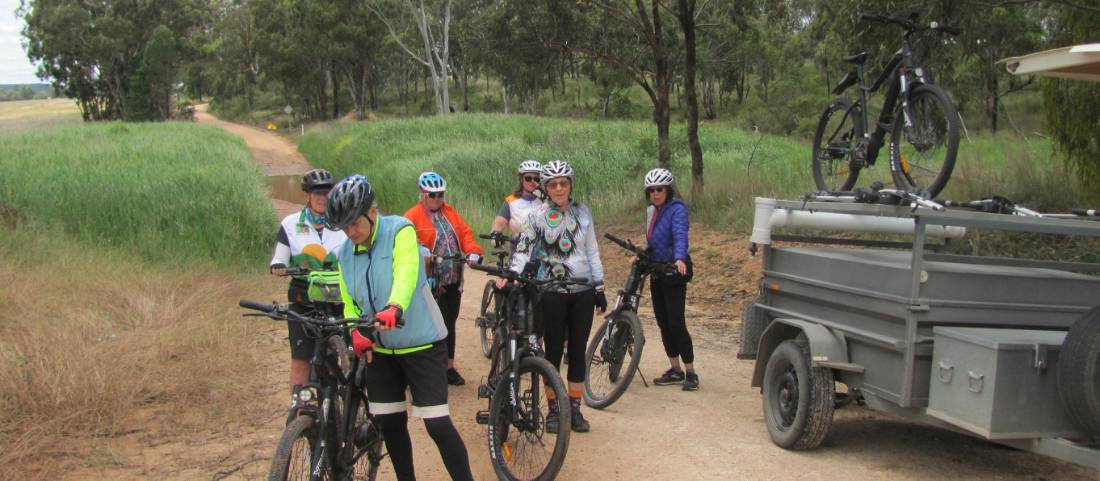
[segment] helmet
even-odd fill
[[[352,175],[342,180],[333,187],[328,194],[326,211],[325,226],[332,230],[339,230],[354,222],[361,215],[366,214],[374,202],[375,194],[369,180],[361,175]]]
[[[333,176],[329,171],[322,169],[313,169],[306,172],[303,176],[301,182],[301,189],[306,192],[311,192],[315,190],[331,190],[335,182]]]
[[[421,174],[418,179],[418,187],[422,190],[428,192],[444,192],[447,188],[446,181],[438,173],[428,171]]]
[[[655,168],[647,173],[644,180],[644,187],[647,188],[657,186],[669,186],[673,184],[674,180],[674,176],[668,169],[660,168]]]
[[[541,166],[540,175],[541,182],[544,186],[551,179],[562,177],[568,177],[572,182],[574,175],[573,169],[565,161],[559,160],[553,160]]]
[[[535,160],[525,160],[519,165],[518,170],[518,174],[531,173],[540,173],[542,167],[539,161]]]

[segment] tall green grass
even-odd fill
[[[265,184],[242,141],[217,129],[188,123],[132,124],[113,123],[90,125],[59,125],[35,131],[0,135],[0,207],[17,213],[31,228],[60,227],[65,236],[79,241],[114,247],[136,259],[221,264],[238,267],[254,264],[269,250],[276,220],[266,195]]]
[[[499,206],[516,184],[516,166],[525,159],[566,159],[576,171],[575,198],[591,206],[598,223],[642,222],[643,195],[642,182],[645,173],[655,166],[656,136],[652,123],[640,121],[593,121],[485,114],[463,114],[450,116],[335,124],[302,137],[299,147],[314,166],[332,169],[339,176],[363,172],[375,184],[382,210],[399,214],[417,201],[416,178],[421,172],[433,169],[448,180],[448,199],[477,231],[487,229]],[[751,197],[768,191],[772,195],[792,195],[809,190],[810,172],[800,167],[801,160],[810,157],[807,145],[721,126],[704,124],[700,134],[706,157],[706,195],[692,200],[694,218],[707,224],[748,226],[751,222]],[[690,161],[684,128],[677,126],[672,129],[673,169],[686,196],[691,190]]]

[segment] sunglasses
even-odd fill
[[[522,180],[526,182],[537,182],[540,180],[538,176],[524,176],[523,175]]]
[[[548,182],[546,185],[547,189],[556,189],[563,188],[567,187],[571,185],[570,181],[566,179],[561,180]]]
[[[646,194],[651,194],[655,192],[662,192],[662,193],[666,191],[666,187],[662,186],[659,186],[655,187],[649,187],[645,189]]]
[[[429,192],[431,193],[426,193],[427,197],[431,198],[432,199],[443,198],[445,193],[446,192]]]

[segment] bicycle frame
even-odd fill
[[[922,69],[914,61],[909,37],[915,31],[903,31],[902,36],[902,46],[887,63],[874,83],[868,86],[865,77],[865,66],[859,63],[856,68],[859,89],[858,100],[853,104],[852,109],[858,108],[860,113],[856,118],[863,136],[860,142],[861,146],[866,146],[865,150],[861,149],[865,156],[864,160],[867,166],[874,165],[887,133],[896,121],[895,115],[900,110],[908,135],[912,124],[909,112],[909,93],[919,85],[927,82]],[[877,92],[887,81],[889,82],[874,132],[868,132],[869,119],[867,94]],[[901,101],[899,110],[898,105],[899,97]],[[850,109],[845,115],[851,115]]]

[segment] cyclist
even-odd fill
[[[530,212],[517,244],[511,267],[514,272],[522,272],[532,260],[537,267],[536,279],[546,279],[556,277],[582,277],[590,279],[594,285],[564,287],[559,292],[548,292],[543,295],[538,308],[540,314],[546,349],[546,358],[559,370],[566,341],[573,346],[586,346],[590,332],[595,308],[603,312],[608,308],[603,283],[603,268],[597,244],[594,222],[588,207],[572,199],[574,172],[565,161],[555,160],[544,165],[540,173],[541,186],[548,198]],[[584,349],[571,349],[569,353],[567,377],[572,413],[572,431],[587,432],[590,427],[582,415],[580,409],[585,371]],[[558,432],[558,413],[551,409],[546,421],[548,431]]]
[[[665,351],[671,367],[653,381],[658,385],[682,384],[682,389],[688,391],[698,390],[700,380],[694,370],[692,341],[685,321],[686,284],[690,279],[691,261],[688,252],[689,214],[688,207],[675,194],[673,173],[663,168],[657,168],[648,172],[644,180],[644,189],[649,205],[646,210],[646,228],[647,250],[656,261],[670,263],[670,268],[652,274],[650,283],[653,309],[660,332]]]
[[[519,181],[512,194],[507,197],[491,225],[491,232],[495,234],[501,234],[506,227],[509,231],[510,235],[514,240],[522,233],[527,215],[530,211],[541,204],[542,193],[539,189],[540,181],[541,164],[535,160],[524,160],[518,168]],[[494,247],[500,247],[500,241],[494,241]]]
[[[453,207],[445,202],[444,198],[447,188],[446,181],[436,172],[424,172],[419,177],[420,201],[405,212],[403,216],[412,222],[419,242],[429,250],[432,255],[444,259],[430,266],[439,284],[432,287],[447,330],[447,345],[448,361],[447,380],[450,385],[462,386],[466,382],[454,366],[456,329],[455,325],[460,309],[463,280],[463,261],[447,259],[462,255],[470,265],[480,262],[482,251],[471,230]]]
[[[346,241],[346,236],[342,231],[325,229],[326,196],[334,184],[333,176],[328,170],[314,169],[304,173],[300,186],[305,195],[306,207],[299,212],[288,215],[281,221],[275,244],[274,254],[269,264],[271,275],[284,275],[288,266],[318,269],[335,262],[334,250]],[[291,352],[290,383],[292,391],[308,381],[313,348],[313,343],[306,337],[302,326],[295,322],[287,322]],[[288,292],[289,307],[296,313],[305,314],[309,309],[305,303],[308,298],[308,284],[304,276],[291,277]]]
[[[380,215],[375,203],[375,192],[367,179],[360,175],[353,175],[339,182],[328,195],[328,228],[344,230],[349,240],[337,252],[346,317],[373,316],[377,330],[369,340],[358,330],[352,331],[352,344],[356,355],[367,355],[367,388],[370,413],[375,415],[398,480],[415,480],[405,395],[406,387],[411,393],[412,415],[422,418],[428,433],[437,446],[448,473],[454,480],[473,480],[466,448],[449,415],[446,375],[446,348],[443,341],[447,334],[440,312],[427,285],[414,229],[410,221],[400,216]],[[399,319],[404,319],[404,327],[396,328]]]

